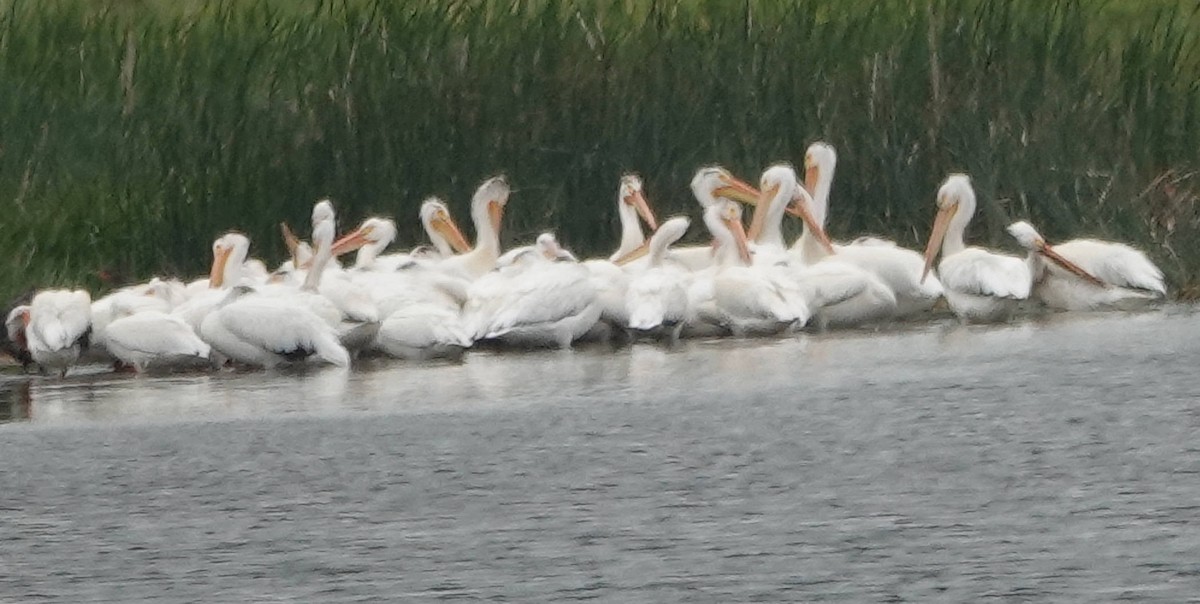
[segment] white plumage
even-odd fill
[[[1021,221],[1008,226],[1008,230],[1029,253],[1026,259],[1034,282],[1034,296],[1049,307],[1060,310],[1075,310],[1134,309],[1165,298],[1166,291],[1162,272],[1140,251],[1125,244],[1089,239],[1077,239],[1050,247],[1030,223]]]
[[[91,298],[85,290],[44,290],[34,296],[29,306],[28,321],[25,327],[25,336],[31,358],[46,371],[63,377],[78,359],[91,323]]]
[[[533,249],[514,257],[511,263],[489,273],[472,285],[464,311],[464,320],[474,340],[493,339],[520,346],[556,346],[565,348],[585,334],[599,320],[600,310],[590,270],[575,262],[548,259],[548,249]]]
[[[107,350],[120,361],[132,366],[140,372],[152,366],[172,368],[182,366],[195,367],[207,364],[211,347],[200,339],[183,318],[157,310],[148,310],[114,320],[107,327],[105,338]]]
[[[691,284],[692,273],[675,262],[665,260],[670,246],[685,234],[691,221],[685,217],[675,217],[666,221],[651,237],[647,267],[637,273],[630,278],[624,301],[628,318],[628,327],[639,332],[655,335],[665,328],[673,339],[678,337],[681,328],[688,315],[688,289]]]
[[[943,252],[937,271],[947,300],[954,313],[964,320],[978,322],[992,322],[1004,320],[1012,316],[1020,302],[1029,297],[1032,285],[1031,273],[1023,260],[1010,255],[999,254],[977,247],[966,247],[962,237],[976,209],[976,198],[968,176],[961,174],[951,174],[939,189],[937,200],[939,209],[925,254],[925,272],[929,270],[939,250]]]
[[[228,293],[226,299],[204,318],[199,335],[217,351],[237,362],[269,368],[287,362],[303,360],[310,357],[339,366],[348,366],[350,361],[348,351],[338,342],[337,334],[332,327],[306,307],[286,298],[258,295],[250,287],[238,286]]]

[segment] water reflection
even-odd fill
[[[99,368],[81,371],[65,380],[26,376],[0,382],[0,423],[178,422],[280,417],[293,414],[332,415],[352,413],[483,412],[551,403],[561,405],[654,398],[675,393],[690,397],[735,399],[754,392],[783,396],[825,390],[844,392],[847,387],[887,384],[897,388],[921,388],[930,372],[968,385],[982,373],[1000,371],[1037,376],[1051,363],[1074,358],[1076,364],[1057,369],[1084,379],[1096,371],[1129,372],[1128,366],[1104,367],[1104,352],[1118,346],[1142,346],[1146,354],[1158,353],[1169,339],[1197,330],[1192,309],[1173,307],[1156,313],[1055,316],[995,327],[962,326],[952,321],[884,329],[800,335],[775,339],[687,341],[671,348],[644,344],[614,350],[606,348],[520,353],[477,351],[461,363],[414,364],[385,360],[359,362],[353,369],[310,368],[268,372],[227,372],[159,377],[110,374]]]

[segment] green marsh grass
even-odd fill
[[[215,2],[0,0],[0,245],[2,294],[61,283],[98,287],[98,269],[129,278],[204,272],[212,239],[230,228],[250,234],[256,255],[273,262],[284,256],[276,225],[284,219],[301,229],[316,198],[333,197],[343,229],[375,212],[397,218],[400,248],[421,241],[415,210],[426,195],[442,195],[465,224],[469,194],[483,177],[504,171],[516,188],[506,219],[505,242],[523,242],[550,228],[579,253],[607,254],[616,242],[615,194],[620,174],[640,172],[658,214],[697,213],[686,185],[697,167],[719,162],[751,181],[774,161],[800,162],[807,143],[825,139],[840,151],[828,229],[837,239],[877,232],[917,248],[928,232],[937,184],[952,170],[971,173],[982,203],[971,233],[981,243],[1015,249],[1002,230],[1010,219],[1030,218],[1052,241],[1085,234],[1133,242],[1147,250],[1180,288],[1200,277],[1200,60],[1196,37],[1200,16],[1188,2],[1129,3],[1074,0],[719,1],[715,0],[575,1],[350,0],[341,2],[219,1]]]

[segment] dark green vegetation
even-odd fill
[[[332,196],[346,229],[371,212],[397,217],[402,248],[420,239],[415,210],[425,195],[442,194],[463,223],[469,193],[483,177],[505,171],[516,188],[506,219],[506,241],[525,241],[547,228],[580,253],[607,253],[616,242],[615,193],[621,172],[639,171],[658,214],[697,211],[686,186],[697,166],[719,162],[751,181],[772,161],[801,161],[807,143],[824,138],[840,151],[828,229],[837,239],[875,231],[918,247],[929,229],[937,183],[951,170],[972,174],[982,203],[972,231],[979,242],[1015,248],[1001,229],[1012,218],[1030,218],[1052,241],[1089,233],[1145,246],[1179,289],[1200,277],[1200,179],[1200,58],[1194,33],[1200,26],[1193,2],[896,0],[891,2],[682,0],[591,2],[406,0],[402,2],[92,2],[57,0],[0,0],[0,254],[0,294],[53,284],[97,285],[97,269],[132,277],[204,271],[212,238],[233,227],[251,235],[257,254],[272,262],[283,256],[275,225],[285,219],[302,229],[313,200]]]

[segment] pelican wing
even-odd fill
[[[1145,290],[1165,296],[1166,291],[1161,270],[1142,252],[1124,244],[1084,239],[1080,239],[1053,246],[1053,250],[1099,279],[1113,286]]]
[[[348,354],[338,341],[336,332],[327,322],[303,305],[281,298],[255,296],[229,304],[218,309],[219,318],[226,330],[248,344],[286,357],[298,354],[316,354],[334,364],[349,365]]]
[[[944,288],[967,294],[1024,300],[1029,297],[1032,284],[1032,276],[1026,262],[1020,258],[989,252],[980,248],[971,247],[943,259],[938,268],[939,277]]]
[[[577,264],[550,263],[519,274],[510,281],[511,289],[488,323],[476,327],[476,337],[497,337],[517,327],[556,321],[579,314],[596,302],[596,293],[588,270]]]
[[[129,351],[155,357],[169,357],[184,356],[207,357],[210,349],[208,344],[202,341],[183,318],[156,310],[150,310],[117,319],[110,323],[106,331],[106,341],[111,352],[124,362],[133,362],[125,352]]]

